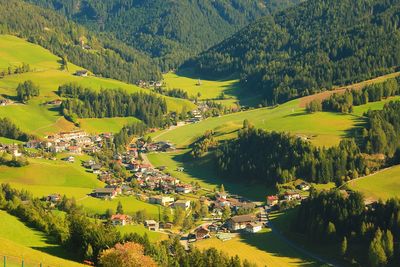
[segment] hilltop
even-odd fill
[[[399,23],[397,13],[400,5],[400,1],[375,0],[371,1],[350,1],[319,0],[306,2],[273,15],[262,18],[199,56],[185,66],[194,66],[199,73],[220,77],[234,73],[241,77],[241,83],[250,95],[258,93],[262,94],[266,104],[282,103],[290,99],[318,92],[321,90],[365,80],[387,73],[393,72],[400,64],[398,55],[400,32],[397,27]]]

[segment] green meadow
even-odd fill
[[[101,133],[110,132],[115,133],[119,131],[125,125],[140,121],[139,119],[132,117],[120,117],[116,118],[95,118],[83,119],[79,119],[80,124],[80,128],[84,130],[89,133]]]
[[[129,92],[133,93],[137,92],[150,93],[150,90],[139,88],[138,86],[110,79],[92,76],[86,77],[82,77],[74,76],[75,71],[82,68],[70,63],[68,65],[68,70],[61,70],[60,59],[49,51],[37,45],[28,42],[22,39],[8,35],[0,35],[0,70],[22,65],[22,63],[30,64],[32,72],[15,75],[10,75],[0,79],[0,94],[12,98],[16,97],[16,88],[18,84],[27,80],[31,80],[40,87],[40,96],[30,101],[26,105],[18,103],[0,108],[0,117],[8,117],[22,129],[25,131],[42,136],[62,130],[71,130],[74,126],[61,117],[57,108],[45,105],[46,102],[58,98],[56,92],[59,86],[68,83],[76,83],[94,90],[107,89],[116,89],[120,88]],[[134,120],[131,118],[116,118],[115,121],[110,119],[84,119],[82,124],[84,129],[93,132],[117,132],[127,123]],[[173,98],[162,96],[166,101],[168,110],[180,112],[184,107],[188,110],[194,109],[195,105],[187,100]]]
[[[58,245],[52,243],[43,233],[30,228],[24,224],[15,217],[5,212],[0,210],[0,256],[7,256],[7,266],[21,266],[22,258],[24,259],[25,266],[39,266],[39,262],[45,266],[76,267],[84,265],[71,261],[73,259],[73,255],[68,254]],[[3,257],[1,257],[1,261],[3,261]]]
[[[348,186],[352,189],[362,192],[366,198],[376,200],[380,199],[384,200],[395,197],[400,197],[400,166],[398,165],[385,170],[380,171],[372,175],[360,178],[349,182]]]
[[[235,79],[218,80],[214,80],[200,79],[200,77],[196,77],[182,73],[176,74],[178,73],[169,72],[163,76],[166,87],[170,89],[177,88],[181,89],[187,92],[190,97],[196,97],[199,93],[200,95],[199,99],[215,99],[219,97],[223,92],[227,98],[236,98],[239,93],[240,89],[239,84],[239,80]]]

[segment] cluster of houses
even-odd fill
[[[267,196],[266,201],[267,205],[270,207],[276,207],[283,203],[283,202],[294,201],[300,201],[305,197],[300,194],[301,191],[309,191],[310,189],[310,185],[306,183],[303,182],[297,186],[297,190],[288,190],[283,193],[279,195],[273,195]]]
[[[102,144],[103,139],[108,139],[112,138],[112,134],[108,133],[97,135],[91,135],[81,130],[77,130],[75,131],[65,132],[61,132],[58,134],[47,136],[45,141],[37,140],[32,140],[26,143],[27,148],[43,149],[48,152],[57,153],[67,152],[70,154],[74,154],[78,155],[84,153],[92,153],[100,151]]]
[[[163,86],[163,81],[150,81],[148,82],[143,80],[139,80],[137,83],[138,86],[142,88],[158,88]]]
[[[154,169],[146,165],[140,164],[140,167],[136,168],[134,174],[133,179],[135,180],[139,187],[143,189],[143,190],[158,191],[164,194],[171,194],[175,193],[186,194],[190,193],[196,190],[193,186],[189,184],[183,183],[178,179],[170,176],[157,169]]]

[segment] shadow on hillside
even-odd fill
[[[212,154],[206,154],[203,158],[195,160],[191,158],[190,152],[182,154],[176,154],[172,156],[172,159],[185,168],[185,172],[189,175],[195,178],[200,181],[217,186],[224,184],[225,189],[229,191],[232,194],[237,194],[249,199],[259,201],[263,201],[266,195],[270,194],[275,189],[271,188],[267,188],[266,186],[257,184],[257,185],[250,184],[245,182],[241,183],[232,182],[225,179],[218,178],[217,172],[216,171],[215,160]]]
[[[353,116],[354,127],[347,129],[342,137],[347,138],[355,138],[356,141],[359,145],[361,134],[361,129],[364,128],[367,122],[365,117]]]
[[[242,242],[259,250],[267,252],[276,257],[282,257],[289,258],[290,265],[303,266],[321,266],[315,262],[309,259],[300,252],[299,252],[282,241],[271,231],[259,233],[254,234],[246,233],[242,233],[240,236]],[[229,240],[226,244],[229,245]]]

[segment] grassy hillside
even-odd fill
[[[304,258],[304,256],[283,242],[272,233],[270,229],[265,229],[260,232],[255,234],[243,235],[224,242],[214,238],[202,241],[196,242],[195,246],[200,249],[203,249],[213,247],[226,253],[231,256],[237,255],[242,259],[247,259],[249,262],[257,264],[257,266],[275,266],[279,267],[290,266],[320,266],[311,260]]]
[[[337,113],[323,112],[312,114],[307,114],[304,108],[299,107],[299,100],[294,100],[278,106],[274,108],[265,108],[236,113],[214,118],[210,118],[198,123],[186,125],[175,129],[171,131],[166,131],[152,134],[156,140],[168,140],[176,144],[181,148],[190,144],[207,130],[213,129],[218,135],[220,139],[232,138],[236,136],[236,131],[241,128],[244,120],[247,119],[258,128],[269,130],[282,131],[288,132],[309,138],[314,144],[328,146],[338,144],[339,140],[347,135],[347,131],[356,125],[359,118],[353,115],[346,115]]]
[[[364,193],[365,197],[376,200],[381,199],[385,200],[392,197],[400,197],[400,166],[394,166],[394,167],[381,171],[375,174],[352,181],[348,184],[350,188]]]
[[[5,35],[0,35],[0,69],[18,66],[24,63],[30,64],[33,72],[7,76],[0,80],[0,94],[9,97],[15,97],[18,84],[27,80],[31,80],[40,87],[40,97],[30,101],[27,105],[19,104],[11,105],[4,107],[0,107],[0,117],[8,117],[16,123],[22,130],[39,135],[43,135],[47,133],[62,130],[69,130],[74,126],[60,117],[58,111],[52,107],[43,104],[59,97],[54,93],[60,85],[73,82],[97,90],[104,88],[121,88],[129,92],[150,92],[137,86],[110,79],[102,78],[93,76],[87,77],[79,77],[72,75],[75,71],[82,68],[69,63],[68,71],[60,71],[60,59],[52,54],[47,50],[39,46],[13,36]],[[128,118],[114,120],[106,119],[87,119],[83,120],[83,128],[92,132],[105,131],[118,131],[125,123],[134,120]],[[185,100],[165,97],[169,111],[180,111],[184,106],[189,110],[195,108],[193,104]]]
[[[65,259],[66,258],[71,259],[71,255],[67,255],[63,249],[59,246],[51,243],[41,232],[31,229],[21,222],[15,217],[10,215],[4,211],[0,211],[0,256],[7,256],[8,260],[8,266],[21,266],[21,261],[24,257],[25,266],[38,266],[40,261],[45,266],[58,266],[62,267],[85,266],[78,263]]]

